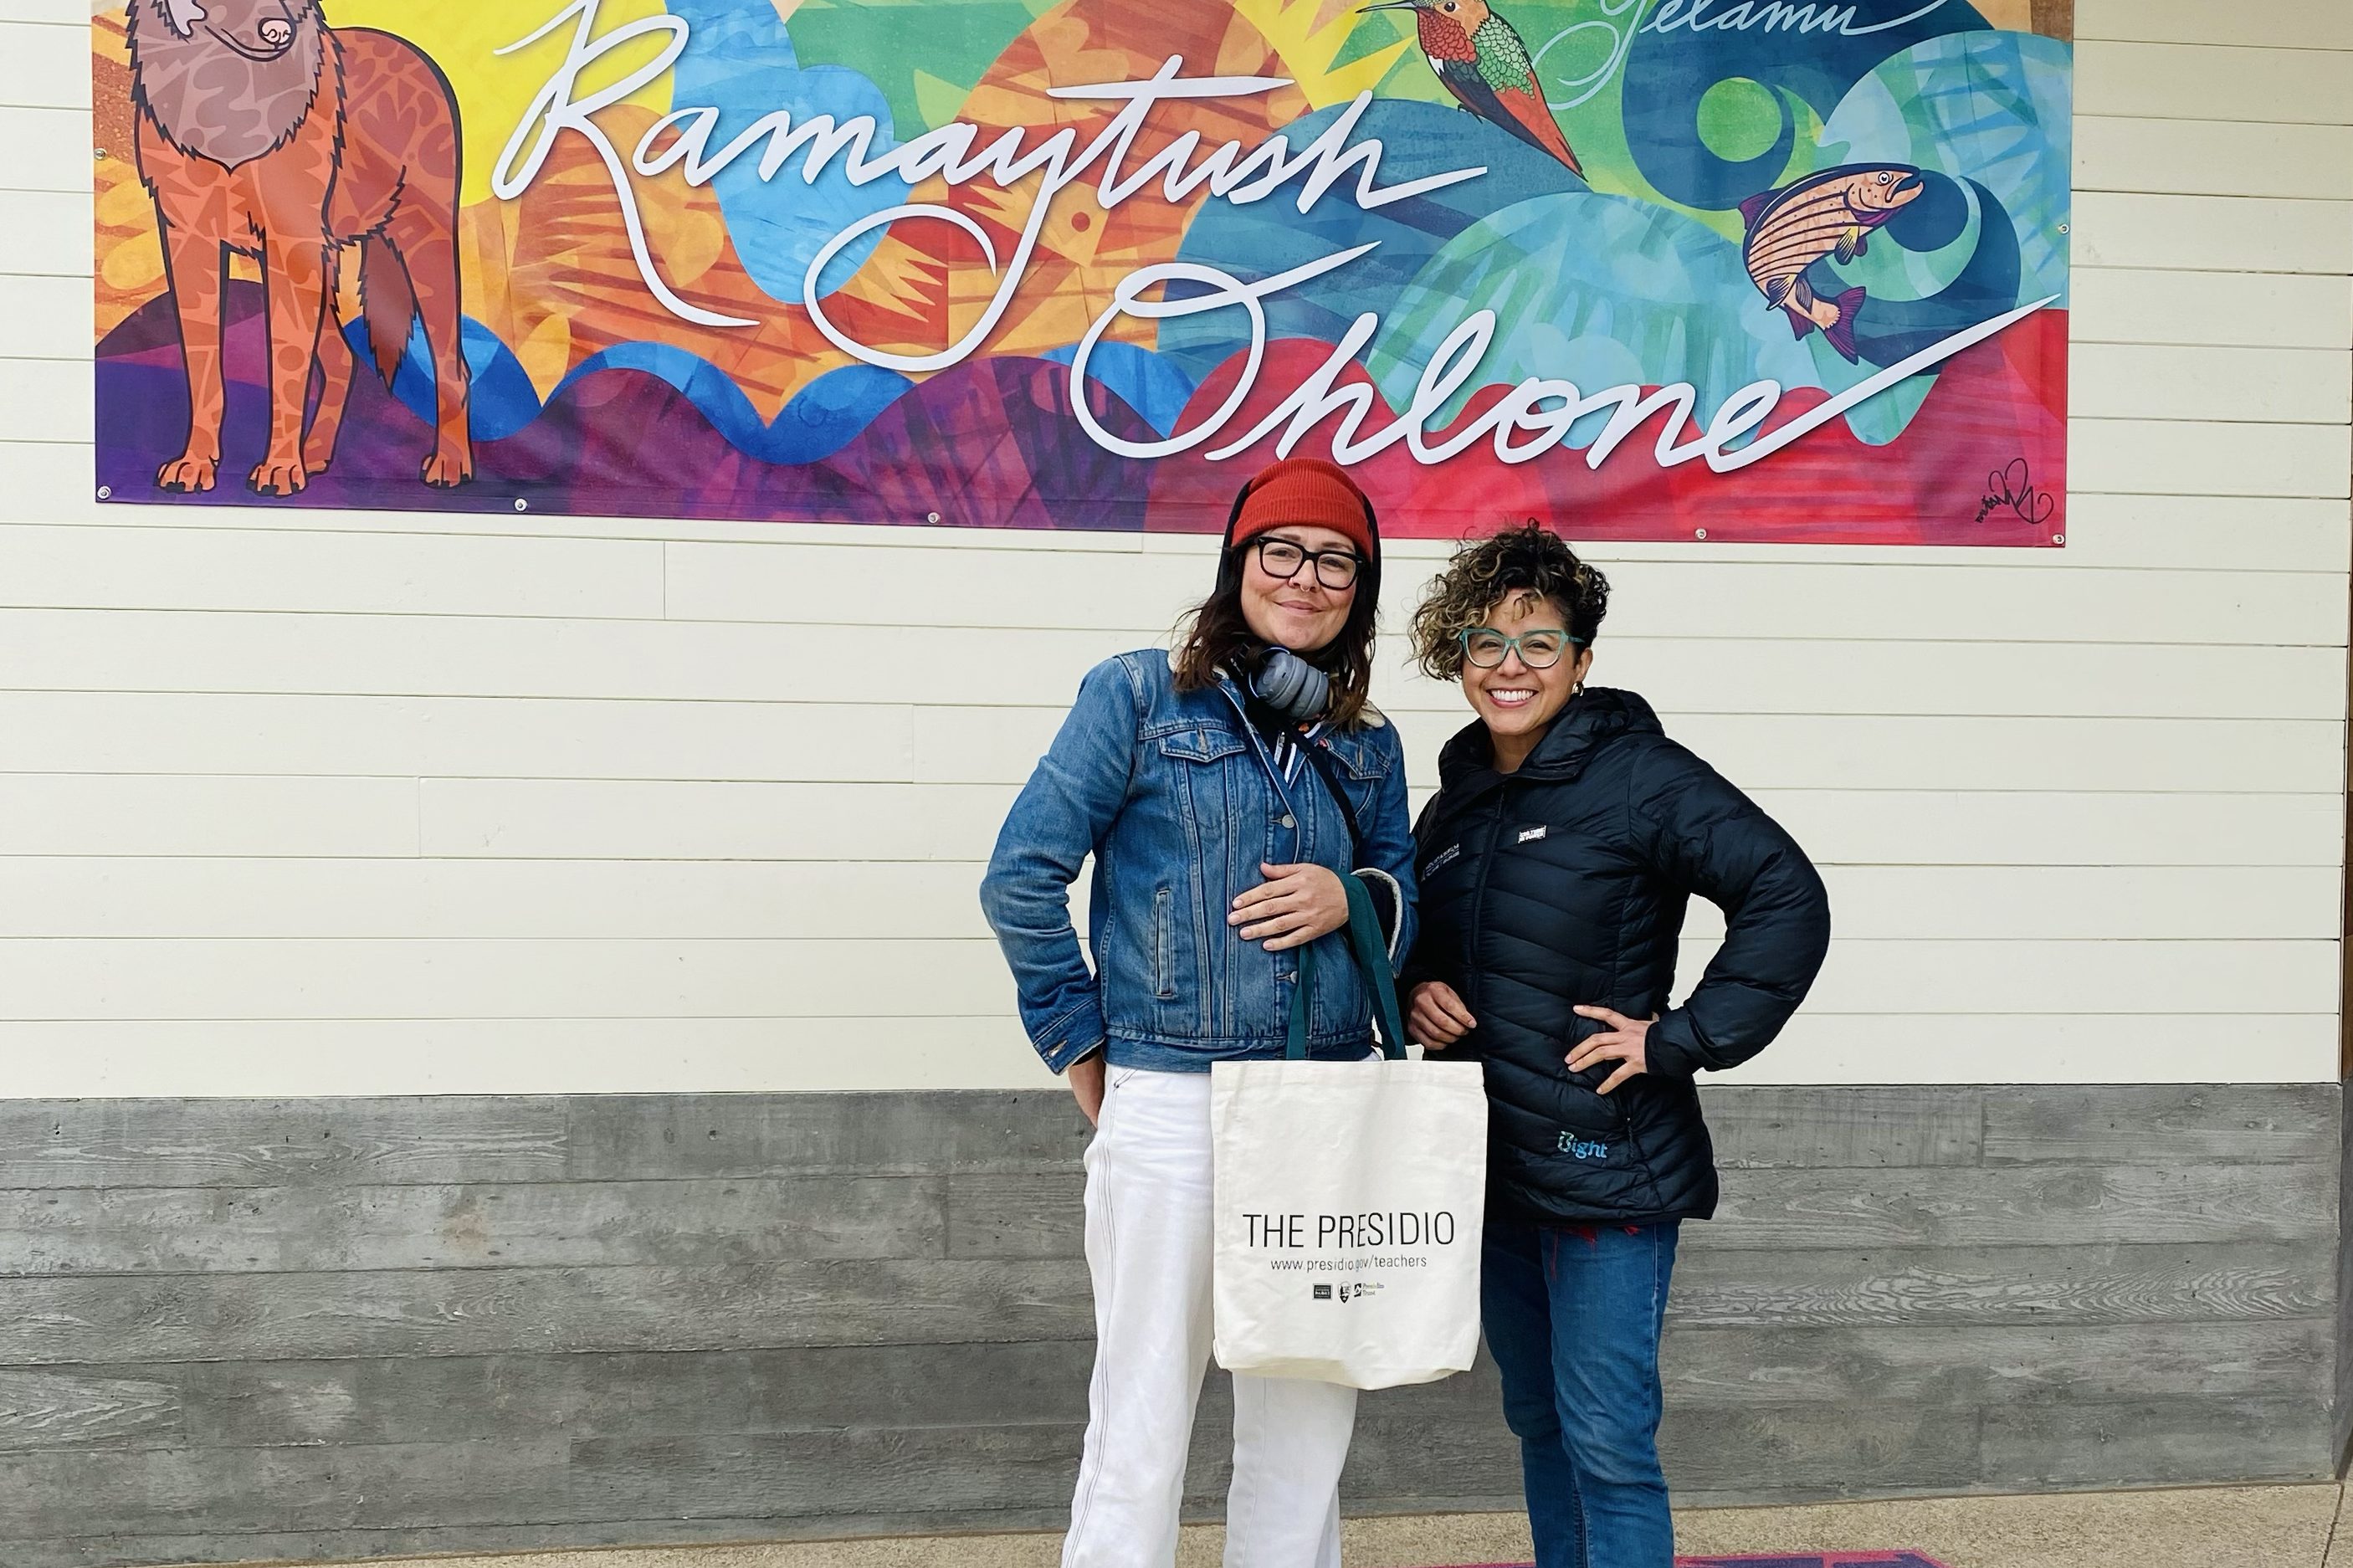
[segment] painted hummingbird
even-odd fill
[[[1361,7],[1359,12],[1409,8],[1415,11],[1419,47],[1439,79],[1464,109],[1554,157],[1581,177],[1582,168],[1554,119],[1535,79],[1530,53],[1516,29],[1484,0],[1383,0]]]

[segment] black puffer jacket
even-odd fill
[[[1729,1068],[1762,1050],[1792,1016],[1823,963],[1831,929],[1827,896],[1815,869],[1790,836],[1701,760],[1666,737],[1650,706],[1631,692],[1590,688],[1573,700],[1517,773],[1496,773],[1484,725],[1475,723],[1451,741],[1440,757],[1440,789],[1416,827],[1422,930],[1404,979],[1445,981],[1460,993],[1479,1026],[1447,1054],[1482,1060],[1491,1104],[1490,1215],[1554,1223],[1640,1224],[1713,1215],[1718,1194],[1713,1152],[1692,1078],[1698,1068]],[[1617,1064],[1571,1075],[1565,1062],[1573,1043],[1607,1028],[1571,1011],[1578,1004],[1608,1006],[1638,1019],[1662,1015],[1647,1035],[1649,1069],[1604,1098],[1593,1091]],[[1666,1011],[1689,895],[1716,902],[1727,917],[1727,937],[1684,1005]]]

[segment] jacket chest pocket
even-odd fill
[[[1187,837],[1187,851],[1198,861],[1205,834],[1224,837],[1236,829],[1244,781],[1240,775],[1245,764],[1255,766],[1255,759],[1247,756],[1249,742],[1237,733],[1212,728],[1181,731],[1160,738],[1158,752]]]
[[[1346,807],[1357,823],[1369,826],[1391,764],[1388,753],[1355,734],[1330,738],[1321,744],[1323,752],[1334,764],[1325,774],[1346,793]]]
[[[1212,728],[1176,731],[1160,737],[1159,749],[1162,755],[1177,763],[1213,763],[1240,753],[1248,749],[1248,743],[1242,737],[1229,731]]]

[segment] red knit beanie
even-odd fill
[[[1377,539],[1366,497],[1343,469],[1329,461],[1310,458],[1290,458],[1270,464],[1249,482],[1227,544],[1230,549],[1272,529],[1287,525],[1310,525],[1331,529],[1345,535],[1367,562],[1377,560]]]

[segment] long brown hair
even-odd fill
[[[1198,691],[1215,685],[1220,673],[1245,679],[1270,646],[1248,626],[1240,596],[1246,555],[1257,541],[1224,550],[1215,587],[1180,626],[1173,663],[1178,690]],[[1379,562],[1377,554],[1361,562],[1348,616],[1339,634],[1323,648],[1300,654],[1329,678],[1333,693],[1325,720],[1345,728],[1360,725],[1368,708],[1380,578]]]

